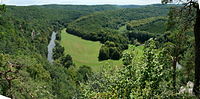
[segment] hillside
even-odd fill
[[[123,8],[114,10],[102,11],[93,13],[86,16],[81,17],[74,21],[70,22],[67,26],[67,32],[69,33],[83,38],[83,39],[95,41],[101,41],[99,42],[104,43],[107,41],[111,41],[117,43],[123,44],[127,44],[129,42],[126,36],[124,36],[124,33],[127,32],[125,29],[126,22],[130,22],[130,21],[143,19],[152,17],[156,17],[161,16],[159,17],[166,16],[168,12],[170,7],[168,6],[158,6],[150,5],[152,6],[147,6],[136,8]],[[145,28],[141,30],[153,32],[156,30],[151,31],[150,27],[145,26]],[[157,25],[162,25],[164,26],[163,22],[159,23],[160,21],[157,23],[154,24]]]
[[[137,30],[144,31],[156,34],[163,33],[166,31],[166,24],[165,26],[167,19],[166,17],[158,16],[156,17],[152,17],[139,20],[135,20],[127,22],[126,25],[127,30]]]

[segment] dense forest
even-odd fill
[[[80,99],[115,99],[160,98],[175,98],[198,99],[198,95],[194,94],[190,89],[194,87],[195,77],[195,41],[194,28],[196,13],[194,8],[190,9],[188,14],[188,9],[183,9],[183,5],[167,5],[156,4],[143,6],[135,5],[120,6],[118,5],[93,5],[89,6],[83,5],[57,5],[17,6],[1,5],[0,18],[0,94],[15,99],[71,99],[75,98]],[[73,41],[87,45],[95,42],[99,44],[98,50],[95,54],[98,62],[108,62],[102,66],[103,68],[99,70],[94,70],[93,66],[88,66],[83,61],[81,66],[77,65],[77,61],[75,56],[69,54],[65,47],[71,47],[62,43],[64,38],[63,33],[74,36],[81,37]],[[55,48],[53,50],[53,62],[48,62],[47,57],[48,51],[47,47],[51,39],[52,32],[56,32]],[[74,45],[76,49],[71,50],[85,50],[80,49],[82,45]],[[112,60],[118,62],[119,65],[108,63]],[[83,40],[92,41],[89,43],[82,42]],[[88,52],[87,57],[93,52]],[[88,60],[89,62],[93,60]]]

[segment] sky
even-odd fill
[[[109,4],[125,5],[132,5],[130,4],[139,5],[155,4],[161,3],[161,0],[2,0],[3,4],[12,5],[24,6],[31,5],[36,5],[51,4],[66,4],[81,5],[94,5]]]

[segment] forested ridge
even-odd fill
[[[193,28],[195,21],[190,19],[190,26],[184,26],[185,19],[194,17],[196,9],[192,9],[189,15],[185,11],[181,14],[176,13],[181,10],[182,6],[170,5],[162,5],[156,4],[147,6],[131,5],[122,6],[116,5],[95,5],[91,6],[81,5],[52,5],[30,6],[5,6],[0,14],[0,94],[15,99],[65,99],[71,99],[75,98],[82,99],[89,99],[93,98],[102,99],[112,98],[114,99],[121,98],[126,99],[149,98],[191,98],[198,99],[189,89],[194,86],[187,86],[188,82],[194,82],[194,64],[195,66],[194,58],[195,56]],[[86,66],[81,59],[78,67],[76,64],[75,57],[67,53],[65,42],[61,33],[68,33],[70,35],[81,37],[82,38],[74,38],[75,45],[69,45],[75,48],[71,50],[84,50],[86,44],[93,44],[94,48],[98,48],[99,52],[94,54],[98,56],[98,62],[108,62],[102,66],[102,69],[97,70],[93,70],[92,66]],[[47,47],[49,43],[51,35],[53,31],[57,32],[53,57],[54,59],[53,63],[47,62]],[[119,65],[109,63],[109,60],[119,61]],[[176,66],[180,64],[180,69]],[[89,50],[93,55],[92,50]],[[97,43],[92,43],[94,41]]]
[[[162,7],[158,6],[153,7],[151,6],[146,6],[148,7],[135,8],[131,8],[112,10],[99,12],[90,14],[91,15],[85,16],[84,16],[70,23],[69,24],[67,27],[67,31],[72,34],[80,36],[85,39],[94,40],[98,40],[102,42],[104,42],[108,39],[104,40],[101,36],[101,35],[112,34],[118,34],[118,29],[126,24],[126,22],[130,22],[128,21],[143,19],[156,16],[166,16],[169,9],[169,7],[165,6]],[[109,36],[105,36],[108,37],[109,40]],[[112,39],[111,37],[110,39]],[[160,10],[157,10],[158,9]]]

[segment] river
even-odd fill
[[[58,33],[54,32],[53,32],[51,36],[51,38],[50,42],[48,46],[48,57],[47,58],[50,63],[54,62],[53,61],[53,49],[55,46],[56,34]]]

